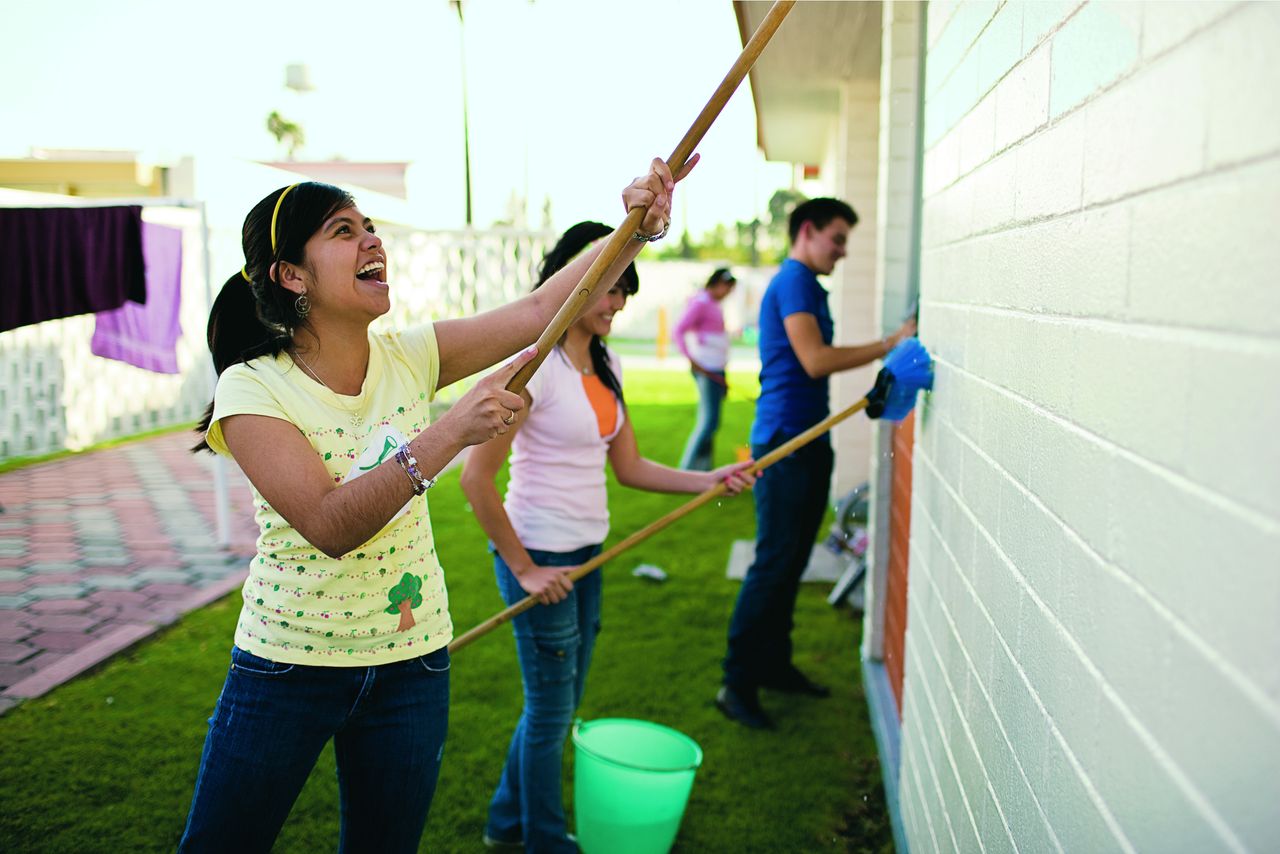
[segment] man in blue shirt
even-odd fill
[[[731,618],[723,683],[715,705],[730,718],[751,728],[770,728],[772,723],[758,702],[759,687],[825,698],[831,692],[802,674],[792,663],[790,631],[798,587],[825,511],[834,462],[828,433],[766,469],[754,484],[757,525],[756,558],[748,570]],[[846,251],[847,237],[859,218],[845,201],[821,197],[798,205],[788,221],[791,250],[764,294],[759,315],[760,393],[751,434],[752,453],[756,460],[828,416],[828,377],[836,372],[860,367],[886,355],[893,346],[916,331],[912,320],[883,340],[856,346],[833,346],[833,325],[826,292],[817,276],[830,274]]]

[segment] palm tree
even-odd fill
[[[268,130],[275,138],[278,144],[287,144],[287,159],[293,160],[297,151],[303,146],[305,139],[302,127],[297,123],[287,120],[276,111],[272,111],[267,118],[266,125]]]

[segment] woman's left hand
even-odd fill
[[[635,179],[622,192],[624,207],[628,213],[636,207],[646,207],[646,213],[639,229],[641,233],[649,235],[661,233],[670,223],[672,212],[672,197],[676,183],[685,178],[700,159],[700,155],[695,154],[674,177],[665,162],[659,158],[653,158],[648,174]]]
[[[718,468],[708,473],[710,481],[708,488],[721,483],[725,485],[727,494],[736,495],[751,488],[756,479],[756,475],[747,470],[753,465],[754,460],[746,460]]]

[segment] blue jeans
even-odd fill
[[[340,794],[341,828],[338,851],[417,852],[436,785],[448,724],[450,659],[446,648],[397,663],[365,667],[330,667],[283,664],[264,659],[233,646],[230,670],[210,721],[187,825],[178,849],[182,852],[268,852],[325,744],[334,739]]]
[[[744,579],[729,626],[727,655],[724,661],[724,682],[737,690],[750,691],[761,685],[784,681],[791,670],[793,613],[801,576],[807,564],[827,505],[834,456],[829,441],[820,438],[767,468],[758,479],[753,489],[757,523],[756,556]],[[782,444],[786,437],[775,437],[767,443],[751,447],[755,460]]]
[[[555,605],[538,605],[515,617],[513,623],[524,691],[524,708],[513,735],[504,768],[489,807],[486,832],[491,838],[511,842],[523,841],[527,852],[577,852],[577,846],[567,838],[561,779],[564,745],[583,691],[595,641],[600,629],[602,567],[576,582],[569,596]],[[600,544],[568,552],[528,551],[533,561],[542,566],[578,566],[601,552]],[[494,563],[498,589],[508,606],[527,596],[503,560],[495,552]]]
[[[712,468],[713,446],[714,438],[720,422],[722,404],[727,390],[723,383],[726,375],[722,372],[713,372],[722,382],[718,383],[712,378],[697,372],[693,372],[699,395],[699,401],[696,425],[686,444],[679,466],[683,469],[708,471]]]

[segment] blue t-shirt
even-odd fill
[[[816,274],[799,261],[787,258],[771,281],[762,300],[759,319],[759,352],[761,364],[760,380],[761,388],[750,438],[752,444],[764,444],[775,438],[791,438],[824,419],[829,414],[828,378],[810,379],[795,354],[783,324],[784,318],[797,313],[808,313],[816,318],[823,342],[829,346],[833,339],[833,324],[828,305],[828,293],[819,283]],[[821,438],[829,442],[828,433]]]

